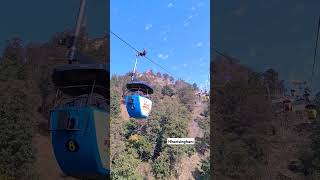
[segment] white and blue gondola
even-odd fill
[[[108,136],[107,135],[109,128],[108,118],[109,116],[109,104],[107,100],[107,94],[109,94],[107,87],[108,72],[105,64],[94,64],[78,65],[69,65],[56,68],[53,74],[53,80],[58,89],[54,108],[51,110],[50,127],[52,144],[55,157],[61,169],[65,175],[80,178],[90,178],[101,179],[110,175],[109,158],[110,157]],[[58,97],[60,93],[68,98],[64,98]]]
[[[152,102],[149,98],[149,97],[153,92],[153,88],[149,85],[148,84],[143,82],[134,81],[127,84],[127,86],[128,92],[125,99],[126,101],[126,108],[128,113],[130,117],[137,119],[144,119],[148,118],[150,112],[152,107]]]

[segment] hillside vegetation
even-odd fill
[[[177,179],[181,174],[182,170],[179,165],[185,155],[190,157],[199,150],[208,151],[209,145],[209,130],[207,125],[209,124],[209,116],[208,109],[203,110],[201,118],[202,126],[207,141],[201,140],[202,144],[198,147],[191,145],[186,145],[174,146],[166,144],[166,138],[182,138],[189,137],[188,124],[192,119],[194,109],[196,105],[195,92],[195,87],[181,80],[176,81],[168,75],[159,73],[155,74],[151,71],[141,74],[140,80],[147,82],[154,86],[154,93],[152,96],[153,105],[146,130],[136,142],[129,139],[138,125],[134,119],[126,119],[121,114],[121,106],[124,106],[124,93],[126,89],[126,83],[130,81],[129,73],[122,76],[113,75],[111,79],[111,151],[112,155],[111,159],[112,163],[111,167],[113,171],[112,178],[117,179],[141,179],[148,177],[159,179]],[[198,176],[206,176],[208,172],[208,161],[203,160],[203,170],[198,170]],[[182,169],[186,164],[181,164]],[[193,171],[197,171],[196,167],[194,167]],[[191,179],[194,177],[188,177]]]
[[[211,80],[213,86],[212,109],[211,108],[213,139],[214,145],[213,150],[213,165],[215,178],[220,179],[253,179],[274,179],[279,180],[286,179],[319,179],[319,147],[320,143],[319,139],[320,135],[319,130],[319,116],[315,121],[310,121],[305,112],[282,112],[282,106],[276,106],[271,103],[272,98],[282,97],[285,91],[284,82],[280,80],[276,71],[270,69],[262,73],[253,71],[239,63],[231,57],[227,58],[218,55],[210,65],[213,70],[211,75],[217,78]],[[319,110],[319,100],[317,104]]]

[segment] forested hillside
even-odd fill
[[[282,97],[285,92],[284,81],[280,80],[277,72],[272,69],[270,69],[262,73],[253,71],[237,62],[230,57],[217,56],[211,67],[214,71],[210,71],[213,78],[211,82],[213,87],[211,108],[213,139],[214,145],[213,149],[214,175],[216,179],[275,179],[279,180],[286,179],[319,179],[319,116],[314,120],[309,120],[306,112],[283,112],[283,105],[276,106],[272,103],[271,99]]]
[[[134,119],[128,117],[125,107],[124,100],[124,94],[126,90],[126,83],[130,81],[130,73],[122,76],[117,75],[113,75],[111,81],[111,144],[112,178],[117,179],[141,179],[145,178],[156,179],[175,179],[185,177],[192,179],[198,178],[209,179],[208,175],[209,171],[208,155],[209,149],[209,119],[208,102],[204,102],[200,100],[196,99],[195,93],[198,89],[195,84],[191,85],[181,80],[176,80],[168,75],[159,73],[154,74],[151,70],[140,75],[140,80],[147,82],[154,87],[154,93],[152,96],[153,105],[151,113],[148,119],[149,123],[146,129],[146,133],[141,134],[140,139],[135,141],[129,138],[138,125]],[[166,144],[166,139],[174,137],[179,138],[191,137],[189,127],[190,127],[195,116],[202,133],[198,139],[197,145],[183,145],[175,146]],[[192,165],[189,172],[185,172],[190,162],[188,158],[192,158],[197,159],[198,164]],[[197,117],[194,113],[197,108],[198,112],[200,106],[200,111]]]

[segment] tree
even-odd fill
[[[269,88],[270,93],[272,94],[276,93],[276,91],[281,89],[281,90],[284,88],[279,86],[283,85],[282,86],[284,85],[279,81],[278,74],[274,69],[269,69],[263,73],[263,77],[265,85]]]
[[[169,78],[169,79],[171,83],[174,83],[174,79],[171,75]]]
[[[170,174],[170,159],[167,153],[160,153],[160,155],[155,161],[152,166],[153,171],[156,177],[161,179],[168,177]]]
[[[163,87],[161,91],[162,95],[170,96],[170,97],[174,95],[174,91],[173,90],[170,86],[167,85]]]
[[[147,137],[142,135],[143,136],[139,136],[139,140],[134,142],[133,141],[133,146],[137,151],[138,155],[139,153],[139,158],[142,160],[148,160],[151,156],[152,151],[153,149],[152,145],[148,139]]]
[[[201,168],[200,179],[205,180],[209,180],[210,178],[210,161],[208,157],[207,159],[203,160],[201,160]]]
[[[192,86],[194,90],[194,91],[198,91],[199,89],[196,83],[193,83]]]
[[[163,77],[165,80],[169,79],[169,75],[165,73],[164,75],[163,73]]]
[[[270,119],[272,119],[273,114],[270,103],[266,100],[266,92],[259,73],[250,73],[247,79],[228,82],[225,86],[223,91],[218,93],[213,97],[214,101],[214,114],[215,120],[213,121],[215,127],[214,131],[216,135],[214,141],[216,141],[214,154],[215,161],[214,174],[220,178],[222,178],[226,176],[239,179],[257,179],[261,177],[260,170],[257,165],[262,161],[264,144],[260,142],[263,142],[268,139],[267,133],[266,129],[271,126]]]
[[[130,148],[125,151],[124,151],[116,157],[114,159],[112,163],[111,169],[112,169],[111,173],[112,179],[124,180],[128,179],[129,180],[143,179],[136,173],[136,167],[140,164],[140,160],[138,159],[138,155],[135,149]]]
[[[6,83],[1,83],[0,90],[0,121],[1,119],[0,128],[0,174],[5,175],[12,176],[16,178],[26,177],[30,177],[33,172],[33,164],[35,159],[34,154],[34,149],[32,146],[32,141],[35,123],[32,110],[33,104],[26,94],[26,90],[23,82],[19,81],[13,81]]]
[[[177,90],[177,93],[179,98],[181,102],[182,103],[191,111],[193,110],[195,99],[195,93],[192,87],[190,86],[184,86],[186,87],[182,87],[182,88]]]
[[[14,38],[11,40],[7,41],[6,47],[3,53],[3,58],[1,59],[0,70],[1,68],[0,75],[0,81],[7,81],[11,79],[18,79],[22,80],[26,79],[25,65],[24,58],[25,60],[24,49],[22,44],[22,40],[18,38]]]
[[[206,112],[209,110],[204,110],[206,111],[202,114],[207,114],[207,116],[202,117],[198,122],[199,127],[202,129],[203,133],[203,137],[202,137],[200,142],[196,144],[197,151],[200,153],[204,154],[204,153],[208,148],[209,150],[210,144],[210,118],[208,114]]]
[[[117,117],[119,116],[121,111],[120,106],[120,98],[119,93],[116,93],[115,90],[111,90],[110,93],[110,112],[111,116]]]

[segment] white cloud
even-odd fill
[[[168,58],[170,56],[168,54],[164,54],[160,53],[159,55],[158,53],[158,57],[164,60]]]
[[[152,24],[146,24],[145,29],[147,32],[151,27],[152,29]]]
[[[168,9],[169,8],[173,7],[173,3],[169,3],[168,5]]]
[[[196,7],[194,4],[191,8],[192,12],[191,13],[186,19],[184,22],[184,27],[190,26],[188,25],[190,24],[192,19],[195,17],[199,16],[200,9],[203,5],[203,2],[198,2],[200,3],[196,4]]]
[[[189,22],[185,22],[184,24],[184,28],[185,27],[189,26],[190,23]]]
[[[204,44],[202,42],[198,42],[196,45],[196,47],[200,47]]]

